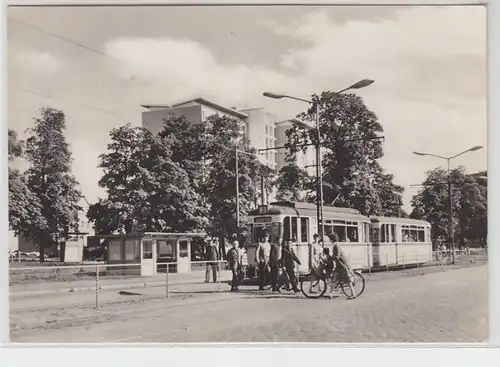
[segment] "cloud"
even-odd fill
[[[22,50],[13,50],[10,55],[9,62],[11,65],[22,69],[24,73],[28,73],[32,76],[39,78],[48,78],[52,77],[60,71],[64,64],[62,60],[47,52],[43,52],[35,50],[20,49]]]
[[[384,166],[396,176],[396,180],[407,187],[423,180],[425,172],[441,163],[412,155],[412,150],[427,150],[450,155],[474,145],[486,145],[486,13],[484,7],[407,7],[394,12],[390,19],[350,20],[335,23],[324,10],[307,13],[284,24],[279,24],[273,19],[263,19],[258,25],[279,36],[291,46],[277,58],[281,63],[265,67],[221,62],[208,47],[190,40],[172,39],[123,38],[114,40],[106,45],[106,53],[128,61],[128,65],[112,70],[124,79],[139,75],[158,87],[151,88],[151,98],[159,98],[155,102],[172,103],[187,98],[202,96],[216,100],[223,104],[262,106],[284,119],[304,110],[305,106],[293,101],[273,101],[262,97],[262,91],[284,92],[303,97],[326,90],[340,89],[362,78],[371,78],[377,82],[368,89],[356,92],[363,96],[369,108],[377,114],[384,127],[386,136]],[[484,168],[486,151],[462,157],[456,164],[467,164],[471,171]],[[406,192],[407,201],[415,190]]]
[[[380,21],[355,20],[339,23],[330,20],[327,14],[319,11],[306,14],[291,25],[278,25],[268,22],[267,27],[276,34],[306,43],[305,47],[289,50],[282,59],[285,65],[300,65],[303,73],[318,80],[355,79],[361,75],[365,75],[377,81],[377,88],[379,92],[397,94],[401,97],[415,98],[419,95],[430,100],[466,97],[484,100],[486,87],[486,13],[484,7],[470,7],[466,8],[452,7],[443,8],[429,7],[413,7],[398,11],[393,19]]]
[[[291,85],[289,78],[269,68],[253,67],[244,64],[234,65],[220,63],[209,49],[203,45],[189,40],[126,38],[114,40],[106,45],[106,53],[126,61],[117,69],[114,63],[114,70],[122,79],[129,79],[133,77],[147,78],[152,85],[156,85],[162,93],[163,103],[172,103],[185,98],[202,96],[215,99],[228,104],[240,104],[251,103],[267,88],[282,88]]]

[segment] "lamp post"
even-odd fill
[[[447,162],[447,175],[448,183],[449,217],[450,222],[449,227],[449,234],[451,243],[452,261],[453,265],[455,262],[455,246],[454,239],[453,216],[453,205],[452,188],[452,184],[450,174],[450,161],[455,158],[469,152],[477,151],[483,148],[482,146],[475,146],[452,156],[446,157],[430,153],[414,152],[412,153],[419,156],[430,156],[446,160]]]
[[[321,148],[320,118],[319,104],[319,100],[316,104],[315,116],[316,130],[318,142],[316,146],[316,179],[317,185],[316,189],[317,207],[318,229],[322,238],[324,232],[323,209],[323,188]],[[334,93],[334,96],[353,89],[360,89],[370,85],[375,81],[368,79],[363,79],[346,88]],[[265,92],[262,94],[266,97],[276,99],[282,99],[286,98],[304,102],[309,104],[313,104],[313,101],[287,95]],[[304,125],[308,128],[311,126]]]

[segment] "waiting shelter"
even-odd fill
[[[142,276],[152,276],[158,273],[158,265],[172,264],[169,272],[186,273],[191,271],[191,243],[193,238],[206,236],[204,233],[172,233],[150,232],[137,232],[137,233],[97,235],[89,237],[89,241],[94,240],[105,240],[106,244],[107,264],[140,264],[140,271],[138,268],[138,272]]]

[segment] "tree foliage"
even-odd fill
[[[354,208],[366,215],[391,215],[401,211],[402,204],[401,195],[403,191],[402,187],[394,184],[392,175],[384,173],[377,160],[383,156],[382,143],[376,136],[384,130],[376,115],[366,107],[361,98],[352,94],[337,94],[330,92],[323,92],[320,96],[314,95],[312,104],[309,110],[297,117],[306,122],[315,123],[316,106],[319,106],[319,114],[321,145],[323,154],[322,165],[324,175],[323,180],[323,189],[324,203],[329,204],[333,202],[337,205]],[[317,146],[318,138],[316,130],[295,124],[292,128],[287,131],[288,141],[286,145],[291,155],[300,150],[305,151],[308,146]],[[316,201],[316,194],[308,196],[310,201]]]
[[[44,220],[41,216],[41,205],[39,200],[28,188],[25,177],[18,169],[11,167],[11,164],[18,158],[23,156],[24,142],[19,140],[15,131],[8,129],[8,155],[9,165],[8,169],[9,189],[9,226],[18,235],[27,232],[33,232],[35,228],[39,227],[41,228],[45,226]]]
[[[34,240],[39,246],[41,255],[39,259],[44,260],[44,249],[67,237],[68,229],[77,223],[78,211],[82,209],[78,205],[81,195],[77,187],[78,183],[71,172],[72,159],[70,150],[64,134],[65,126],[65,116],[62,111],[48,107],[40,109],[40,116],[34,120],[34,127],[29,130],[29,136],[26,142],[25,156],[30,165],[25,174],[26,187],[20,188],[18,192],[30,193],[33,197],[24,196],[28,202],[33,201],[28,207],[28,212],[37,219],[30,221],[24,221],[16,231],[27,238]]]
[[[89,207],[88,218],[96,223],[96,231],[106,233],[122,228],[130,232],[134,219],[141,230],[186,232],[196,230],[202,230],[224,238],[236,232],[236,148],[250,154],[238,153],[238,159],[241,231],[245,227],[244,216],[254,204],[256,196],[256,178],[259,167],[248,141],[240,135],[240,129],[237,120],[222,116],[210,116],[204,124],[192,124],[183,117],[165,120],[162,130],[156,135],[144,128],[134,128],[128,125],[113,130],[107,152],[101,156],[100,166],[105,172],[98,185],[106,189],[107,196]]]
[[[280,201],[304,201],[309,195],[314,187],[314,182],[315,178],[311,178],[308,174],[307,171],[299,167],[295,163],[291,162],[289,164],[281,168],[275,183],[277,190],[277,199]]]
[[[95,223],[97,233],[109,233],[123,228],[127,233],[132,231],[133,224],[137,223],[137,230],[145,231],[182,232],[203,228],[203,207],[198,206],[199,196],[191,186],[189,177],[182,165],[173,160],[175,156],[167,140],[159,134],[155,135],[145,128],[128,125],[111,130],[111,142],[108,146],[108,151],[100,156],[100,166],[105,173],[99,181],[99,186],[105,188],[107,197],[90,206],[87,217]]]
[[[449,214],[449,194],[448,181],[452,184],[453,218],[454,240],[462,247],[469,240],[486,246],[487,230],[487,190],[486,183],[475,177],[466,173],[463,166],[450,171],[449,181],[447,171],[441,168],[437,168],[428,172],[426,179],[422,185],[422,189],[413,197],[411,202],[413,209],[411,217],[429,221],[432,225],[432,240],[449,240],[450,219]]]

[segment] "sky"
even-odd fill
[[[181,7],[159,7],[9,8],[8,13],[8,126],[24,138],[40,108],[46,106],[61,109],[66,113],[67,135],[74,158],[73,171],[86,198],[92,202],[105,193],[96,185],[102,173],[98,167],[99,155],[106,151],[110,130],[128,122],[136,126],[141,126],[141,104],[156,103],[171,104],[192,98],[203,97],[227,106],[262,107],[283,120],[294,116],[308,107],[296,101],[273,100],[263,97],[262,92],[269,91],[307,98],[314,93],[339,90],[363,78],[376,80],[371,86],[355,92],[378,117],[384,129],[384,155],[381,162],[386,171],[395,175],[395,182],[405,187],[405,209],[410,210],[409,202],[428,170],[446,164],[439,159],[412,155],[413,150],[427,152],[448,157],[478,144],[486,148],[459,157],[452,161],[452,167],[465,166],[470,174],[487,168],[486,54],[486,12],[484,7],[345,7],[327,6]]]

